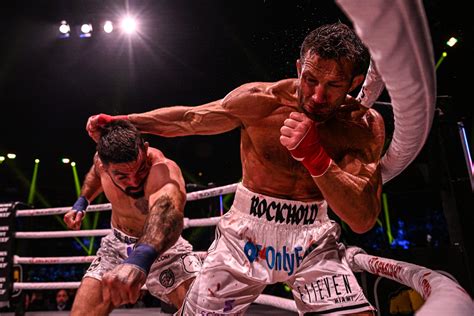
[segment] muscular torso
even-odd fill
[[[266,94],[271,96],[261,103],[261,107],[254,106],[249,110],[256,114],[242,120],[243,125],[241,131],[241,156],[243,172],[243,184],[252,191],[268,195],[297,200],[309,200],[322,199],[322,194],[318,189],[309,173],[301,163],[292,158],[288,151],[279,141],[281,127],[292,111],[298,111],[298,101],[296,95],[295,80],[286,80],[275,83],[258,83],[251,88],[249,93]],[[357,122],[350,119],[334,118],[318,126],[323,146],[327,152],[336,163],[343,164],[345,155],[352,151],[359,151],[366,152],[369,145],[375,142],[372,129],[373,123],[382,124],[380,116],[371,109],[363,119]]]
[[[144,197],[137,199],[132,198],[126,194],[115,185],[107,173],[103,168],[99,160],[96,164],[96,169],[100,176],[102,187],[105,195],[112,206],[112,215],[111,222],[112,226],[131,236],[141,237],[145,221],[149,211],[149,204],[148,206],[149,195],[157,190],[156,185],[159,181],[147,179],[144,186]],[[150,173],[154,173],[153,171],[161,168],[166,163],[166,159],[160,151],[153,148],[149,148],[148,153],[148,158],[151,163]],[[163,179],[164,182],[169,179]]]

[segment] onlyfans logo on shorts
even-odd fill
[[[249,241],[244,245],[244,252],[250,263],[252,263],[257,260],[261,259],[265,261],[269,269],[280,271],[283,270],[287,272],[289,276],[293,274],[295,269],[299,267],[304,257],[303,247],[299,246],[294,248],[293,252],[288,252],[286,246],[283,247],[282,251],[277,251],[274,247],[270,246],[265,248],[261,245],[253,243]]]

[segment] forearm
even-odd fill
[[[95,166],[92,166],[85,178],[82,186],[80,195],[85,197],[89,202],[91,202],[103,191],[100,177],[97,173],[95,169]]]
[[[184,136],[191,133],[189,121],[186,118],[186,113],[189,107],[181,106],[175,106],[168,108],[159,108],[148,112],[131,114],[128,115],[128,119],[142,132],[167,137]]]
[[[354,232],[359,233],[363,233],[371,229],[375,223],[381,208],[381,182],[380,169],[374,164],[360,166],[362,171],[356,175],[350,173],[343,170],[333,162],[325,174],[319,177],[312,177],[331,208],[341,219],[349,225]]]
[[[217,134],[232,130],[240,125],[240,122],[233,117],[223,108],[219,100],[204,105],[192,107],[182,106],[177,106],[162,108],[143,113],[129,114],[128,118],[141,132],[167,137],[171,137],[193,135],[210,135]]]
[[[183,229],[183,212],[177,208],[171,197],[167,195],[163,195],[151,206],[149,215],[148,216],[143,231],[143,235],[138,242],[138,244],[146,244],[151,246],[157,251],[158,255],[163,253],[176,243]]]

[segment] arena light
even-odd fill
[[[88,38],[92,36],[92,31],[93,29],[91,24],[82,24],[81,28],[80,29],[81,32],[79,36],[82,38]]]
[[[67,164],[71,163],[70,162],[70,159],[68,158],[62,158],[62,163]]]
[[[122,21],[121,26],[124,33],[130,34],[135,33],[137,30],[137,23],[135,19],[131,17],[127,16]]]
[[[455,37],[451,37],[446,43],[449,47],[453,47],[458,41]]]
[[[76,167],[76,163],[74,161],[70,163],[70,164],[72,168],[73,176],[75,187],[77,197],[81,196],[80,195],[81,189],[81,184],[78,175]]]
[[[107,33],[111,33],[113,31],[114,27],[112,21],[106,21],[103,26],[104,31]]]
[[[30,186],[29,193],[27,201],[28,204],[31,205],[33,204],[35,195],[36,195],[36,188],[37,178],[39,166],[39,159],[35,159],[35,164],[33,173],[32,178],[30,182]]]
[[[440,65],[447,56],[447,53],[445,52],[443,52],[441,56],[438,60],[435,66],[435,70],[437,70]]]
[[[16,158],[16,154],[12,153],[8,153],[7,156],[7,158],[11,159],[15,159]]]
[[[67,38],[71,35],[70,34],[71,29],[68,23],[64,20],[62,22],[61,20],[61,25],[59,26],[59,30],[60,34],[59,37],[62,38]]]

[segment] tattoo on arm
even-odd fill
[[[162,195],[150,208],[150,212],[146,220],[143,231],[143,235],[140,239],[138,243],[144,243],[152,246],[161,254],[167,250],[178,240],[183,228],[183,214],[175,205],[171,197],[167,195]]]
[[[81,194],[91,201],[92,200],[102,191],[102,186],[100,176],[97,172],[95,168],[95,165],[93,165],[85,177],[84,182],[81,189]]]

